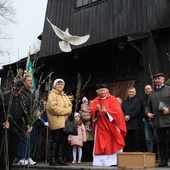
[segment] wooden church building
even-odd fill
[[[80,74],[84,83],[91,76],[90,80],[85,89],[85,94],[89,99],[93,99],[95,95],[95,88],[97,83],[107,83],[112,94],[124,98],[128,86],[133,84],[136,87],[138,96],[142,98],[144,94],[144,85],[152,83],[152,74],[159,72],[165,72],[167,79],[170,78],[170,0],[87,0],[48,0],[44,22],[44,26],[42,34],[38,37],[41,41],[38,64],[41,66],[35,76],[37,80],[42,72],[46,75],[52,73],[52,82],[57,78],[63,78],[66,83],[65,91],[69,90],[75,92],[77,85],[77,75]],[[87,42],[81,45],[71,45],[71,52],[63,52],[59,47],[59,41],[62,41],[56,34],[47,20],[47,18],[57,27],[64,31],[68,28],[71,35],[83,36],[89,33],[90,37]],[[3,68],[0,73],[1,77],[5,77],[6,76],[9,65]],[[16,69],[16,64],[11,64],[12,68]],[[44,91],[48,90],[44,86]],[[21,66],[24,62],[20,62]]]

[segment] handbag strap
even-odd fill
[[[68,117],[69,120],[72,121],[74,120],[74,112],[72,112]]]

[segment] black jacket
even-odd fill
[[[23,95],[29,102],[29,108],[27,114],[28,115],[30,124],[34,125],[37,124],[37,120],[36,113],[37,115],[37,110],[40,110],[40,97],[38,94],[36,97],[36,94],[35,89],[32,93],[28,88],[24,87],[21,93],[21,95]]]
[[[144,121],[149,121],[149,117],[145,114],[145,108],[147,105],[148,99],[148,95],[145,95],[145,97],[143,101],[143,109],[142,107],[143,118],[146,120]]]
[[[31,113],[33,109],[34,102],[35,98],[35,92],[32,93],[28,88],[24,87],[22,91],[21,90],[21,95],[23,95],[26,99],[27,97],[27,99],[29,102],[29,107],[28,114],[32,114]]]
[[[127,99],[122,102],[122,109],[124,113],[124,115],[129,115],[131,117],[129,121],[126,122],[127,129],[130,130],[140,130],[141,128],[141,119],[142,115],[141,117],[142,107],[142,102],[139,98],[135,96],[136,97],[130,98],[132,99]]]
[[[25,97],[21,95],[17,96],[14,96],[12,93],[11,95],[11,91],[7,91],[1,94],[3,95],[0,98],[0,129],[4,128],[3,127],[3,122],[7,121],[6,120],[6,116],[9,109],[9,115],[10,115],[8,120],[10,124],[10,126],[9,130],[13,131],[17,130],[17,131],[21,130],[21,129],[23,122],[26,122],[28,125],[28,118],[26,114],[26,110],[28,110],[29,105],[29,101]],[[12,95],[12,99],[11,97]]]

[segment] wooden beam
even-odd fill
[[[130,43],[135,50],[138,51],[143,57],[143,51],[138,48],[135,44],[136,43],[131,42],[133,43]]]
[[[136,35],[131,35],[127,36],[127,42],[136,41],[137,40],[144,39],[149,37],[149,33],[142,33],[144,34]]]

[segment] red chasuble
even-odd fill
[[[93,127],[95,132],[95,137],[94,154],[97,155],[110,155],[117,152],[125,146],[124,138],[126,134],[126,126],[124,116],[120,105],[115,97],[110,94],[108,94],[105,99],[101,99],[100,97],[96,97],[93,101],[90,108],[90,113],[92,116],[93,123]],[[101,108],[106,108],[107,113],[111,116],[113,120],[112,119],[111,123],[107,115],[99,112],[96,112],[96,105],[99,104]]]

